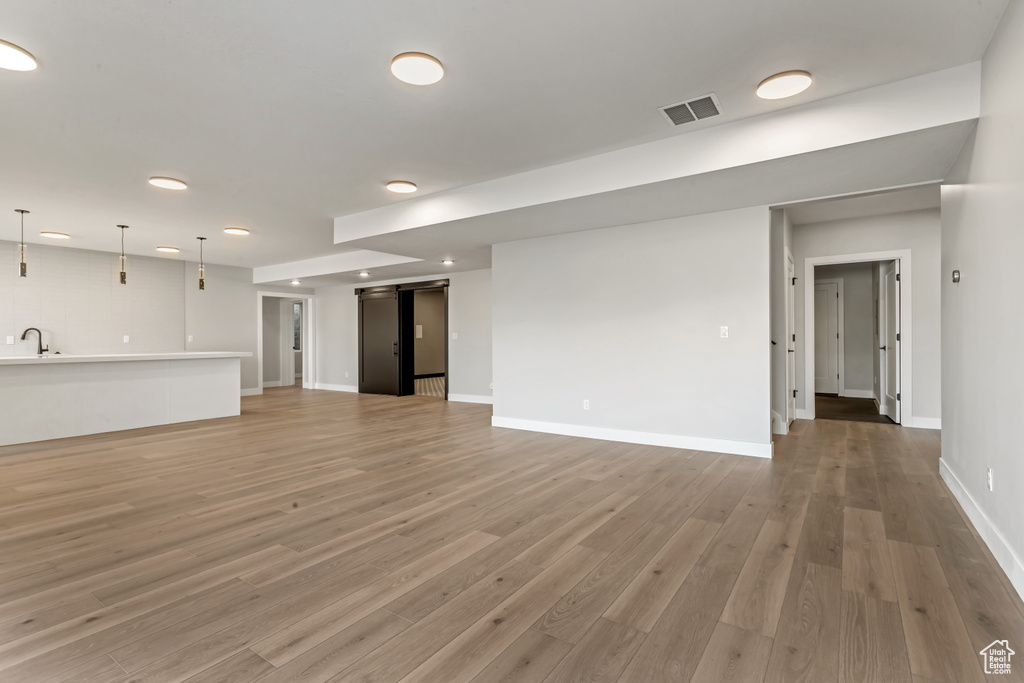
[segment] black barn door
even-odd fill
[[[399,300],[397,291],[392,287],[385,291],[365,291],[359,295],[359,393],[399,395],[400,380],[399,331]]]

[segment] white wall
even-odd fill
[[[449,279],[449,331],[458,335],[458,339],[449,339],[449,400],[491,401],[491,270],[481,270],[366,283],[359,286],[369,286],[441,279]],[[357,300],[352,285],[317,288],[317,382],[321,387],[357,391],[358,349]]]
[[[1020,74],[1024,66],[1024,3],[1011,2],[983,61],[982,114],[974,137],[968,140],[942,189],[943,426],[941,470],[945,479],[1019,592],[1024,595],[1024,516],[1020,500],[1024,485],[1024,460],[1021,443],[1021,425],[1024,414],[1024,363],[1020,362],[1024,332],[1024,307],[1021,303],[1020,273],[1024,242],[1021,220],[1024,215],[1024,164],[1020,163],[1024,142],[1024,93],[1020,86]],[[994,490],[987,491],[986,468],[993,469]],[[955,285],[950,281],[953,268],[962,271],[961,283]]]
[[[154,258],[128,257],[128,285],[119,284],[118,258],[116,254],[32,244],[28,246],[28,278],[18,277],[17,243],[0,242],[0,332],[0,356],[34,355],[37,348],[35,332],[24,342],[19,337],[27,327],[42,329],[44,346],[63,353],[88,354],[159,352],[184,351],[184,270],[182,261]],[[13,345],[6,344],[8,335],[16,337]],[[129,343],[122,341],[127,334]]]
[[[500,244],[493,247],[494,423],[498,425],[762,455],[770,455],[769,212],[764,206],[740,210]],[[720,338],[720,325],[729,327],[729,338]],[[582,409],[583,398],[591,402],[589,412]]]
[[[858,263],[816,267],[815,280],[834,279],[843,279],[844,327],[844,362],[846,395],[854,394],[860,396],[874,391],[874,367],[877,354],[874,339],[875,326],[874,313],[874,296],[872,282],[872,272],[875,266],[871,263]]]
[[[913,332],[910,350],[912,358],[913,383],[912,406],[903,405],[903,412],[927,424],[936,424],[941,416],[940,218],[938,209],[794,226],[793,249],[798,279],[803,277],[806,258],[896,250],[910,250],[912,263],[912,316]],[[804,296],[804,288],[808,283],[798,280],[796,303],[798,409],[807,409],[805,385]]]
[[[264,297],[262,302],[263,314],[263,327],[262,331],[263,347],[263,378],[264,386],[277,386],[281,384],[282,332],[281,317],[282,299],[271,297]]]

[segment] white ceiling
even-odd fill
[[[332,243],[332,219],[404,200],[383,190],[385,180],[412,179],[428,194],[650,141],[977,60],[984,52],[1007,0],[865,0],[847,3],[793,0],[784,3],[641,0],[479,2],[475,0],[369,2],[240,0],[152,2],[101,0],[82,2],[0,0],[0,37],[33,52],[41,68],[27,73],[0,71],[0,150],[0,239],[17,240],[17,208],[29,208],[27,242],[43,228],[74,235],[71,246],[116,251],[120,242],[116,223],[129,223],[128,252],[149,255],[159,243],[182,247],[181,258],[194,258],[195,235],[206,235],[209,262],[252,267],[345,252]],[[417,88],[392,79],[387,68],[394,54],[411,50],[427,51],[444,61],[448,75],[436,86]],[[723,117],[674,129],[667,125],[656,107],[715,91],[722,101]],[[795,67],[815,73],[815,86],[793,100],[769,102],[756,99],[752,89],[766,75]],[[149,175],[171,175],[191,183],[185,194],[157,190],[144,183]],[[220,233],[227,224],[248,227],[254,234],[241,240]]]

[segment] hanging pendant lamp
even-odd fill
[[[203,242],[208,238],[202,237],[196,237],[200,242],[200,262],[198,270],[198,281],[200,290],[205,290],[205,270],[203,258]]]
[[[27,211],[29,210],[19,209],[14,210],[20,214],[21,214],[21,239],[19,247],[20,273],[20,277],[27,277],[26,246],[24,242],[24,215],[31,212]]]
[[[121,229],[121,253],[119,258],[120,274],[120,284],[125,285],[127,280],[126,273],[126,257],[124,249],[124,231],[130,226],[124,225],[118,225],[117,227]]]

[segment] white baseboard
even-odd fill
[[[788,435],[788,423],[779,413],[773,410],[771,412],[772,430],[774,434],[783,435]]]
[[[263,381],[263,388],[276,388],[282,386],[281,381]]]
[[[249,389],[241,389],[241,396],[249,396],[260,395],[262,394],[262,390],[258,388],[253,388]]]
[[[842,395],[846,397],[870,399],[874,399],[875,398],[873,390],[866,390],[846,389]]]
[[[484,404],[493,404],[493,396],[478,395],[456,394],[448,393],[448,401]]]
[[[356,393],[358,392],[358,387],[354,385],[344,385],[324,383],[315,383],[314,386],[315,389],[345,392]]]
[[[1009,579],[1019,596],[1024,596],[1024,565],[997,527],[981,509],[942,458],[939,464],[941,476],[975,528]]]
[[[795,419],[802,419],[813,420],[815,416],[814,413],[807,409],[801,409],[796,409]]]
[[[736,441],[680,435],[673,435],[539,421],[493,416],[491,426],[612,441],[677,448],[771,458],[772,454],[772,444]]]
[[[913,416],[911,419],[911,425],[903,425],[915,428],[941,430],[941,418],[930,418]]]

